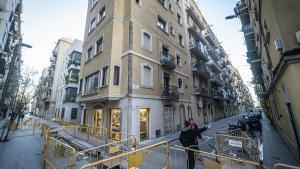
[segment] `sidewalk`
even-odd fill
[[[264,152],[263,150],[264,158],[263,156],[264,164],[266,165],[271,169],[274,164],[277,163],[282,163],[292,165],[300,166],[300,163],[296,160],[292,154],[285,145],[283,141],[280,136],[271,124],[267,118],[263,113],[263,117],[262,124],[263,125],[262,132],[262,137]]]
[[[42,154],[43,152],[43,140],[39,133],[32,135],[32,131],[25,131],[19,130],[21,131],[15,131],[10,133],[9,136],[9,141],[7,142],[0,142],[0,168],[3,169],[38,169],[42,168],[42,164],[43,158]]]

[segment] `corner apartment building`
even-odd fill
[[[190,21],[188,17],[188,2],[179,0],[170,1],[164,0],[134,0],[128,1],[114,0],[90,0],[89,2],[81,63],[79,88],[77,101],[81,103],[83,113],[82,118],[82,123],[108,128],[111,132],[121,132],[133,134],[140,141],[152,139],[178,131],[184,126],[184,120],[192,117],[198,122],[207,122],[217,119],[216,114],[219,118],[224,117],[224,107],[228,109],[230,100],[229,95],[225,89],[217,86],[223,86],[223,82],[219,76],[227,64],[221,64],[219,60],[226,60],[225,52],[219,53],[222,48],[218,46],[219,50],[213,49],[204,52],[206,56],[202,56],[198,37],[194,39],[190,36],[200,36],[188,27],[188,22],[201,22],[197,20]],[[195,87],[201,88],[207,86],[209,97],[206,105],[206,97],[200,98],[195,93],[195,99],[191,99],[191,92]],[[212,60],[209,52],[218,55],[225,54],[222,58],[218,56],[217,60]],[[203,120],[203,112],[207,112],[207,121]],[[209,104],[210,113],[202,108],[208,109]],[[206,63],[211,60],[211,67]],[[209,43],[207,37],[204,43]],[[217,72],[212,75],[211,70]],[[211,81],[211,75],[215,76]],[[208,25],[204,23],[205,29]],[[211,90],[212,85],[216,87]]]
[[[39,81],[36,92],[37,93],[35,98],[36,102],[35,107],[35,111],[33,112],[34,114],[39,116],[40,117],[46,117],[47,113],[48,115],[49,107],[49,101],[48,103],[50,96],[49,98],[50,94],[48,89],[50,88],[48,81],[49,83],[49,77],[48,68],[44,68],[42,72],[42,74],[39,80]]]
[[[300,110],[299,97],[300,93],[299,88],[300,80],[299,76],[300,68],[299,60],[300,56],[300,23],[299,19],[300,11],[300,1],[294,0],[287,1],[259,0],[240,0],[237,4],[234,10],[235,16],[240,18],[247,48],[247,61],[251,64],[251,68],[254,76],[253,82],[256,86],[256,93],[260,100],[261,104],[266,110],[269,117],[278,130],[286,144],[295,155],[296,157],[300,158]]]
[[[57,98],[55,108],[55,117],[59,117],[59,118],[73,121],[80,122],[81,118],[81,114],[78,114],[79,104],[75,102],[78,89],[79,77],[80,65],[81,61],[82,41],[76,39],[72,41],[72,42],[64,54],[62,58],[61,58],[63,62],[61,67],[57,67],[59,74],[59,78],[57,90]]]
[[[1,103],[0,108],[5,114],[10,108],[12,104],[12,99],[15,94],[17,86],[19,74],[20,74],[21,58],[21,54],[19,45],[15,45],[22,42],[21,25],[22,0],[1,0],[0,3],[0,93],[1,99],[3,96],[3,103]],[[9,74],[10,66],[14,66],[11,70]],[[7,87],[5,90],[5,83]]]

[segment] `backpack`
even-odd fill
[[[188,138],[184,137],[184,136],[181,132],[179,139],[179,140],[183,147],[189,147],[190,145],[190,140]]]

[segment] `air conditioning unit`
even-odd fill
[[[282,49],[282,42],[280,38],[277,38],[275,41],[275,47],[277,51],[281,51]]]

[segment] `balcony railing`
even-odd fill
[[[208,64],[214,72],[219,73],[221,73],[222,72],[218,64],[218,62],[213,62],[215,61],[211,60],[208,62]]]
[[[176,58],[172,55],[168,53],[161,52],[161,56],[160,61],[161,65],[166,67],[172,70],[176,68],[175,59]]]
[[[204,87],[199,87],[201,88],[195,87],[194,88],[193,94],[203,96],[210,97],[211,95],[210,94],[210,90],[208,88]]]
[[[68,68],[72,65],[77,66],[75,67],[80,66],[80,61],[79,60],[75,60],[71,59],[73,60],[69,60],[68,64]]]
[[[207,49],[208,54],[216,61],[218,61],[220,58],[217,53],[214,47],[211,47]]]
[[[208,79],[210,78],[210,74],[207,68],[206,69],[206,65],[202,64],[199,62],[193,62],[192,65],[192,72],[193,72],[202,77]]]
[[[260,97],[260,98],[265,96],[267,94],[266,89],[264,85],[265,84],[256,84],[255,89],[255,91],[258,97]]]
[[[189,42],[190,46],[190,49],[192,53],[193,53],[205,62],[206,62],[210,59],[207,56],[207,52],[203,44],[202,46],[200,43],[198,43],[194,40],[190,40]]]
[[[202,33],[201,32],[201,31],[196,25],[192,24],[188,24],[188,29],[190,33],[193,37],[195,39],[201,41],[199,40],[204,41],[206,41],[203,39],[205,39]]]
[[[243,34],[247,34],[254,33],[254,29],[251,23],[248,24],[244,25],[243,24],[242,31],[245,33]]]
[[[77,75],[67,75],[66,77],[65,75],[65,80],[66,84],[71,83],[78,83],[79,76]]]
[[[212,75],[210,80],[211,84],[218,86],[224,86],[224,83],[221,79],[221,78],[215,75]]]
[[[204,24],[204,23],[200,17],[196,12],[193,6],[190,5],[187,9],[187,12],[193,20],[193,22],[195,22],[199,28],[200,27],[201,29],[205,29]]]
[[[178,91],[178,87],[169,85],[162,84],[161,86],[162,94],[161,92],[161,97],[162,99],[171,100],[177,100],[179,97]]]
[[[226,101],[230,99],[229,97],[225,92],[221,91],[212,91],[212,95],[213,99]]]

